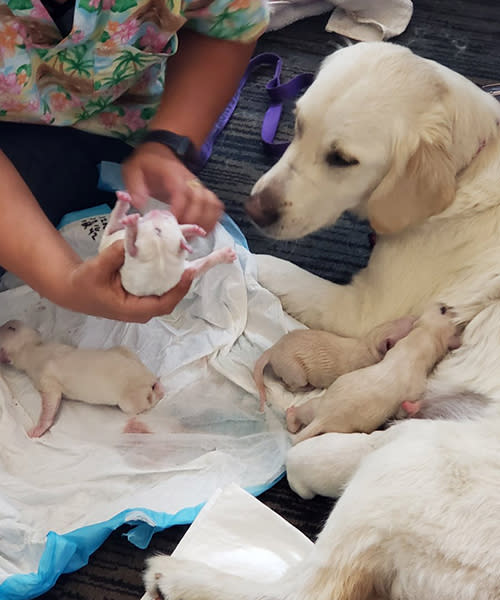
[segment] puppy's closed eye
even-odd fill
[[[346,167],[353,166],[359,164],[359,160],[344,155],[337,150],[330,150],[327,154],[325,159],[328,165],[334,167]]]

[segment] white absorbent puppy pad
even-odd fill
[[[285,575],[288,570],[294,568],[310,554],[314,546],[311,541],[292,525],[258,500],[233,483],[223,490],[216,491],[203,508],[177,546],[172,556],[176,558],[198,562],[227,573],[262,583],[275,582]],[[160,556],[154,560],[161,573],[164,559]],[[154,600],[148,592],[143,595],[142,600]]]
[[[86,348],[125,345],[134,350],[151,370],[161,376],[166,395],[151,411],[135,418],[152,433],[122,433],[129,417],[115,407],[89,405],[73,401],[63,401],[56,423],[40,440],[30,439],[25,432],[38,420],[41,399],[27,377],[7,365],[0,368],[0,598],[19,600],[35,597],[50,588],[60,574],[80,568],[112,530],[127,522],[137,525],[127,536],[140,547],[146,547],[153,532],[174,524],[191,522],[201,506],[218,489],[234,483],[256,494],[268,488],[282,474],[289,443],[281,411],[266,410],[261,414],[251,371],[259,354],[299,324],[283,312],[279,300],[257,283],[255,258],[218,225],[214,233],[204,239],[193,240],[194,258],[226,245],[235,247],[239,259],[231,265],[217,265],[194,283],[189,293],[172,314],[141,325],[88,317],[61,309],[41,298],[26,285],[0,293],[0,323],[16,317],[39,329],[44,339],[61,341]]]

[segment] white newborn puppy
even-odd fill
[[[424,392],[428,375],[437,363],[444,357],[448,350],[458,348],[461,342],[457,328],[452,321],[453,313],[444,304],[432,304],[415,323],[412,331],[392,348],[379,363],[341,376],[330,387],[323,396],[311,400],[300,406],[293,406],[288,409],[286,417],[289,431],[295,433],[303,425],[307,426],[295,436],[295,444],[316,435],[328,432],[348,433],[357,432],[370,433],[396,413],[402,404],[418,401]]]
[[[58,343],[43,343],[39,333],[18,320],[10,320],[0,327],[0,362],[11,365],[26,373],[40,393],[42,401],[42,409],[37,425],[28,432],[29,437],[41,437],[53,424],[63,396],[68,399],[83,401],[90,404],[107,405],[116,405],[127,414],[136,414],[147,410],[156,405],[163,396],[163,389],[157,378],[139,359],[132,351],[125,347],[115,347],[107,350],[93,349],[81,349]]]
[[[262,411],[266,400],[263,371],[269,363],[275,373],[291,391],[297,391],[308,386],[316,388],[327,388],[341,375],[373,364],[382,360],[388,350],[409,333],[415,321],[414,317],[404,317],[378,325],[365,336],[360,338],[339,336],[333,333],[319,330],[294,330],[285,335],[274,345],[263,353],[256,363],[254,369],[254,378],[260,397],[260,407]]]
[[[122,283],[125,290],[137,296],[161,295],[174,287],[180,280],[185,270],[191,270],[196,278],[217,264],[234,262],[236,255],[235,251],[228,247],[216,250],[205,257],[186,262],[187,253],[193,252],[186,240],[196,236],[205,236],[206,232],[196,224],[180,225],[169,210],[153,210],[142,216],[138,213],[127,214],[130,207],[130,196],[124,192],[117,192],[117,200],[99,244],[99,253],[117,240],[124,239],[125,249],[125,259],[120,271]]]

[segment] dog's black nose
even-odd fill
[[[260,193],[252,195],[245,203],[245,210],[248,216],[260,227],[266,227],[271,225],[278,221],[280,215],[279,214],[278,206],[279,202],[273,194],[267,191],[264,191]]]

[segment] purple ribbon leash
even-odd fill
[[[313,82],[314,73],[301,73],[286,83],[281,85],[280,78],[283,63],[281,57],[274,53],[262,53],[251,59],[235,93],[233,97],[219,118],[201,149],[198,164],[199,170],[205,165],[211,155],[215,141],[230,119],[237,105],[243,88],[254,69],[262,65],[270,65],[275,67],[274,75],[265,86],[269,94],[271,103],[264,116],[261,131],[261,136],[265,149],[277,158],[282,155],[288,146],[290,142],[273,142],[279,126],[284,100],[294,99]]]

